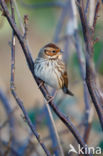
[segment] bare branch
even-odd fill
[[[11,53],[11,80],[10,84],[11,84],[10,86],[12,95],[13,95],[17,103],[21,109],[28,124],[28,125],[33,133],[34,135],[37,139],[39,143],[43,149],[45,151],[46,155],[50,156],[51,155],[42,141],[41,142],[40,136],[33,125],[30,119],[29,118],[29,117],[23,105],[23,103],[19,97],[17,96],[14,85],[15,68],[15,31],[13,30],[12,34],[12,38]],[[11,6],[12,18],[15,23],[15,17],[14,12],[13,1],[11,0],[10,2]],[[25,22],[24,20],[25,24],[25,28],[26,26],[27,19],[25,16]],[[25,39],[26,37],[26,32],[25,33]],[[26,31],[28,30],[24,30]]]
[[[103,111],[102,106],[103,104],[101,98],[100,92],[96,83],[95,75],[95,71],[93,63],[93,57],[92,59],[93,53],[93,34],[91,34],[91,30],[90,32],[87,22],[86,16],[85,16],[83,8],[79,5],[78,5],[78,8],[81,20],[83,33],[85,42],[86,50],[86,79],[85,77],[87,85],[87,86],[92,100],[98,115],[101,125],[101,126],[103,130]],[[81,0],[78,0],[78,2],[80,5]]]
[[[47,121],[48,121],[50,126],[48,126],[51,133],[50,133],[52,141],[53,147],[58,149],[55,150],[55,155],[60,156],[64,156],[63,150],[61,144],[60,140],[56,127],[53,117],[52,113],[49,106],[47,102],[45,100],[45,106],[46,104],[45,108],[46,106],[46,114],[48,118]]]
[[[27,27],[28,23],[28,19],[29,21],[28,16],[29,15],[24,15],[24,24],[25,28],[24,37],[26,41],[27,38],[28,26]]]
[[[10,140],[11,140],[10,142],[12,145],[15,140],[15,138],[14,131],[15,127],[14,123],[15,119],[14,115],[12,113],[12,109],[11,108],[9,99],[7,98],[4,92],[0,89],[0,100],[2,103],[5,109],[7,116],[9,119],[8,124],[9,122],[9,127],[10,131],[9,129],[10,135]]]
[[[19,152],[14,149],[14,147],[12,145],[9,145],[9,148],[11,152],[11,155],[15,155],[15,156],[21,156],[21,154]],[[2,145],[6,147],[8,146],[8,142],[2,140],[0,140]],[[3,156],[4,156],[4,153],[3,153]],[[1,153],[0,153],[1,154]],[[0,156],[1,156],[1,155]]]
[[[98,13],[100,5],[100,2],[97,0],[95,11],[95,13],[93,22],[93,26],[94,30],[96,26],[96,22],[98,17]]]
[[[10,106],[10,103],[4,92],[0,89],[0,100],[3,104],[5,109],[8,116],[9,118],[10,116],[9,124],[10,125],[10,129],[13,130],[14,124],[14,120],[12,114],[11,117],[10,115],[12,112],[12,110]],[[11,133],[13,133],[12,131]]]
[[[23,34],[25,33],[24,27],[21,17],[18,7],[16,0],[13,0],[13,1],[16,11],[20,25],[22,30]]]
[[[94,113],[94,111],[92,107],[91,108],[89,112],[88,124],[86,126],[84,133],[84,137],[83,137],[86,143],[88,142],[89,137],[91,129],[93,119]]]
[[[77,14],[77,10],[75,2],[75,0],[70,0],[70,4],[69,4],[71,8],[70,10],[69,8],[69,14],[70,16],[68,24],[68,34],[72,35],[74,40],[74,43],[76,50],[79,64],[81,77],[83,82],[84,96],[85,111],[85,115],[83,121],[82,120],[84,127],[85,125],[84,134],[85,132],[84,137],[84,141],[85,139],[86,134],[87,132],[89,137],[88,129],[87,127],[89,126],[89,122],[90,110],[90,98],[88,92],[87,86],[85,80],[86,71],[85,66],[86,66],[85,63],[85,59],[83,54],[83,50],[80,38],[78,33],[78,29]],[[88,140],[87,138],[86,141]],[[70,21],[70,25],[69,23]]]
[[[7,123],[9,123],[11,117],[15,112],[18,108],[19,107],[15,107],[8,116],[8,119],[4,121],[2,125],[0,125],[0,130],[5,127]]]

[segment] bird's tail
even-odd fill
[[[74,96],[74,95],[68,88],[64,87],[63,90],[64,93],[69,95]]]

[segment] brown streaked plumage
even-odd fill
[[[68,78],[66,68],[62,58],[62,54],[63,55],[61,50],[58,46],[53,43],[48,43],[50,44],[45,45],[40,51],[36,60],[35,59],[34,67],[34,71],[36,76],[44,82],[53,88],[60,89],[62,89],[64,93],[68,94],[72,96],[73,96],[73,93],[72,92],[68,90]]]

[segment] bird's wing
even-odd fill
[[[68,88],[68,78],[66,66],[64,62],[62,61],[64,60],[59,60],[58,63],[61,70],[61,79],[63,80],[62,87],[66,86],[64,87]]]
[[[68,77],[66,69],[62,75],[64,81],[64,85],[67,89],[68,87]]]

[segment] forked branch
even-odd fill
[[[85,43],[86,51],[85,55],[86,57],[86,78],[85,78],[89,92],[93,103],[97,112],[100,122],[102,129],[103,131],[103,110],[102,106],[103,104],[103,100],[100,94],[100,91],[96,83],[96,78],[95,69],[93,63],[93,54],[94,38],[94,33],[96,22],[98,11],[98,7],[99,9],[100,2],[97,0],[97,4],[96,4],[94,20],[93,25],[93,31],[91,31],[91,29],[89,27],[85,13],[81,5],[81,1],[83,5],[83,1],[79,0],[77,0],[78,4],[78,8],[79,12],[82,25],[83,34]]]
[[[36,130],[34,126],[29,118],[28,114],[25,109],[23,105],[23,103],[19,97],[18,98],[17,94],[15,90],[14,82],[15,78],[14,75],[15,77],[15,32],[12,28],[12,35],[11,50],[11,80],[10,84],[11,92],[15,99],[17,103],[21,109],[24,115],[24,117],[28,125],[36,138],[43,149],[45,151],[46,155],[51,156],[50,152],[48,150],[42,141],[41,142],[40,136]],[[15,16],[14,11],[13,2],[14,1],[10,0],[11,12],[13,21],[15,22]],[[24,20],[25,26],[25,32],[24,36],[25,34],[25,40],[26,38],[27,33],[26,30],[27,32],[27,27],[26,25],[27,21],[27,17],[26,16]]]

